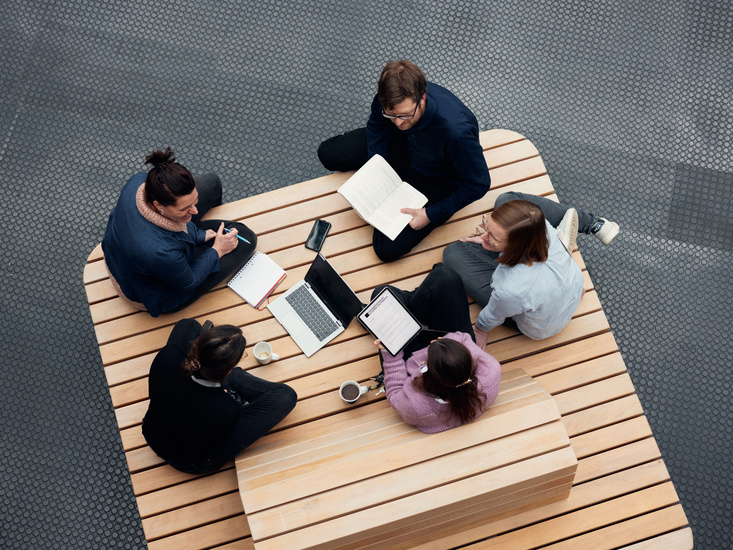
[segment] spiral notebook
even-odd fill
[[[257,251],[252,257],[228,283],[229,287],[242,297],[248,303],[257,309],[266,300],[287,274],[283,269],[264,253]]]

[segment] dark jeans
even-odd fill
[[[389,285],[379,285],[372,294],[372,299],[384,288],[389,287],[406,307],[411,311],[422,325],[433,330],[448,332],[463,332],[469,334],[475,342],[470,315],[468,302],[465,289],[459,276],[456,272],[441,264],[436,264],[422,283],[414,291],[404,291]],[[425,347],[430,343],[431,337],[427,341],[419,335],[413,341],[408,344],[404,351],[405,357],[409,357],[414,352]]]
[[[237,229],[239,235],[249,241],[249,245],[239,240],[236,249],[220,258],[220,268],[218,272],[212,273],[199,284],[191,298],[171,311],[178,311],[192,303],[238,271],[252,256],[256,250],[257,236],[245,224],[224,220],[208,220],[202,221],[201,218],[212,208],[222,204],[222,186],[219,178],[216,174],[211,173],[195,177],[196,187],[199,194],[199,201],[197,205],[198,214],[191,219],[199,228],[205,230],[210,229],[217,231],[223,221],[226,228]],[[196,251],[197,257],[213,246],[214,239],[209,240],[197,246]]]
[[[196,188],[198,192],[198,201],[197,205],[198,213],[192,217],[192,221],[198,226],[203,216],[212,208],[222,204],[222,186],[221,181],[217,174],[213,173],[207,173],[194,177]]]
[[[360,128],[328,139],[321,143],[318,149],[318,158],[327,170],[344,171],[357,170],[367,162],[368,158],[366,128]],[[426,178],[411,169],[409,152],[405,133],[395,128],[390,135],[389,148],[386,159],[399,176],[428,197],[427,206],[437,203],[451,194],[453,190],[448,186]],[[393,241],[375,229],[373,239],[373,249],[382,262],[395,261],[408,253],[434,229],[442,224],[444,220],[432,222],[425,227],[417,231],[407,226]]]

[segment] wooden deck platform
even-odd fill
[[[363,407],[359,416],[330,424],[326,430],[306,431],[291,428],[238,456],[236,462],[240,492],[256,549],[307,548],[311,550],[409,548],[414,540],[435,532],[442,525],[454,529],[511,512],[516,513],[569,497],[578,463],[553,397],[520,368],[502,373],[499,395],[488,411],[474,422],[437,434],[425,434],[406,424],[391,407]]]
[[[584,269],[586,293],[573,320],[558,336],[536,342],[503,327],[491,331],[487,350],[501,362],[503,373],[520,367],[554,397],[579,464],[570,497],[537,508],[456,527],[447,525],[408,545],[412,548],[534,548],[541,547],[665,549],[692,549],[692,534],[591,281]],[[239,493],[234,463],[209,476],[193,476],[171,469],[146,446],[139,426],[147,408],[147,375],[152,360],[178,319],[188,317],[241,326],[249,343],[268,339],[282,359],[261,368],[251,355],[241,365],[257,376],[290,384],[300,395],[297,407],[273,432],[255,444],[253,450],[293,433],[326,430],[333,423],[388,406],[383,395],[368,394],[355,406],[348,406],[339,399],[336,388],[346,379],[365,381],[379,371],[372,340],[357,323],[312,357],[307,359],[267,311],[256,311],[227,288],[216,289],[182,312],[153,318],[128,306],[114,294],[97,247],[90,256],[83,275],[89,306],[149,548],[254,548]],[[365,302],[374,287],[385,282],[407,289],[414,288],[441,257],[443,246],[472,231],[480,214],[491,210],[498,194],[510,189],[554,197],[554,190],[536,148],[520,134],[504,130],[490,130],[481,135],[492,178],[492,189],[482,200],[463,209],[400,262],[381,264],[371,249],[371,230],[335,191],[348,175],[334,174],[218,207],[209,216],[243,221],[259,235],[259,247],[289,272],[277,292],[281,292],[302,278],[315,253],[302,246],[315,218],[323,217],[333,224],[322,252]],[[584,270],[583,260],[577,250],[572,255]],[[475,319],[479,309],[474,303],[471,310]]]

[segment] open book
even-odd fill
[[[286,272],[269,257],[264,253],[257,251],[252,257],[228,283],[228,286],[238,294],[253,307],[258,308],[286,276]]]
[[[411,220],[411,215],[399,212],[403,208],[421,208],[428,202],[427,197],[406,182],[402,182],[399,176],[381,155],[375,155],[337,190],[352,206],[363,219],[393,241]]]

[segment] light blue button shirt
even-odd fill
[[[521,332],[532,339],[539,340],[555,335],[563,329],[571,319],[579,304],[583,291],[583,278],[581,270],[559,240],[555,229],[546,221],[550,244],[548,258],[544,263],[535,262],[530,266],[521,263],[511,268],[500,263],[493,274],[491,283],[492,293],[488,304],[480,313],[476,324],[478,328],[487,331],[502,324],[506,318],[511,317],[516,323]]]

